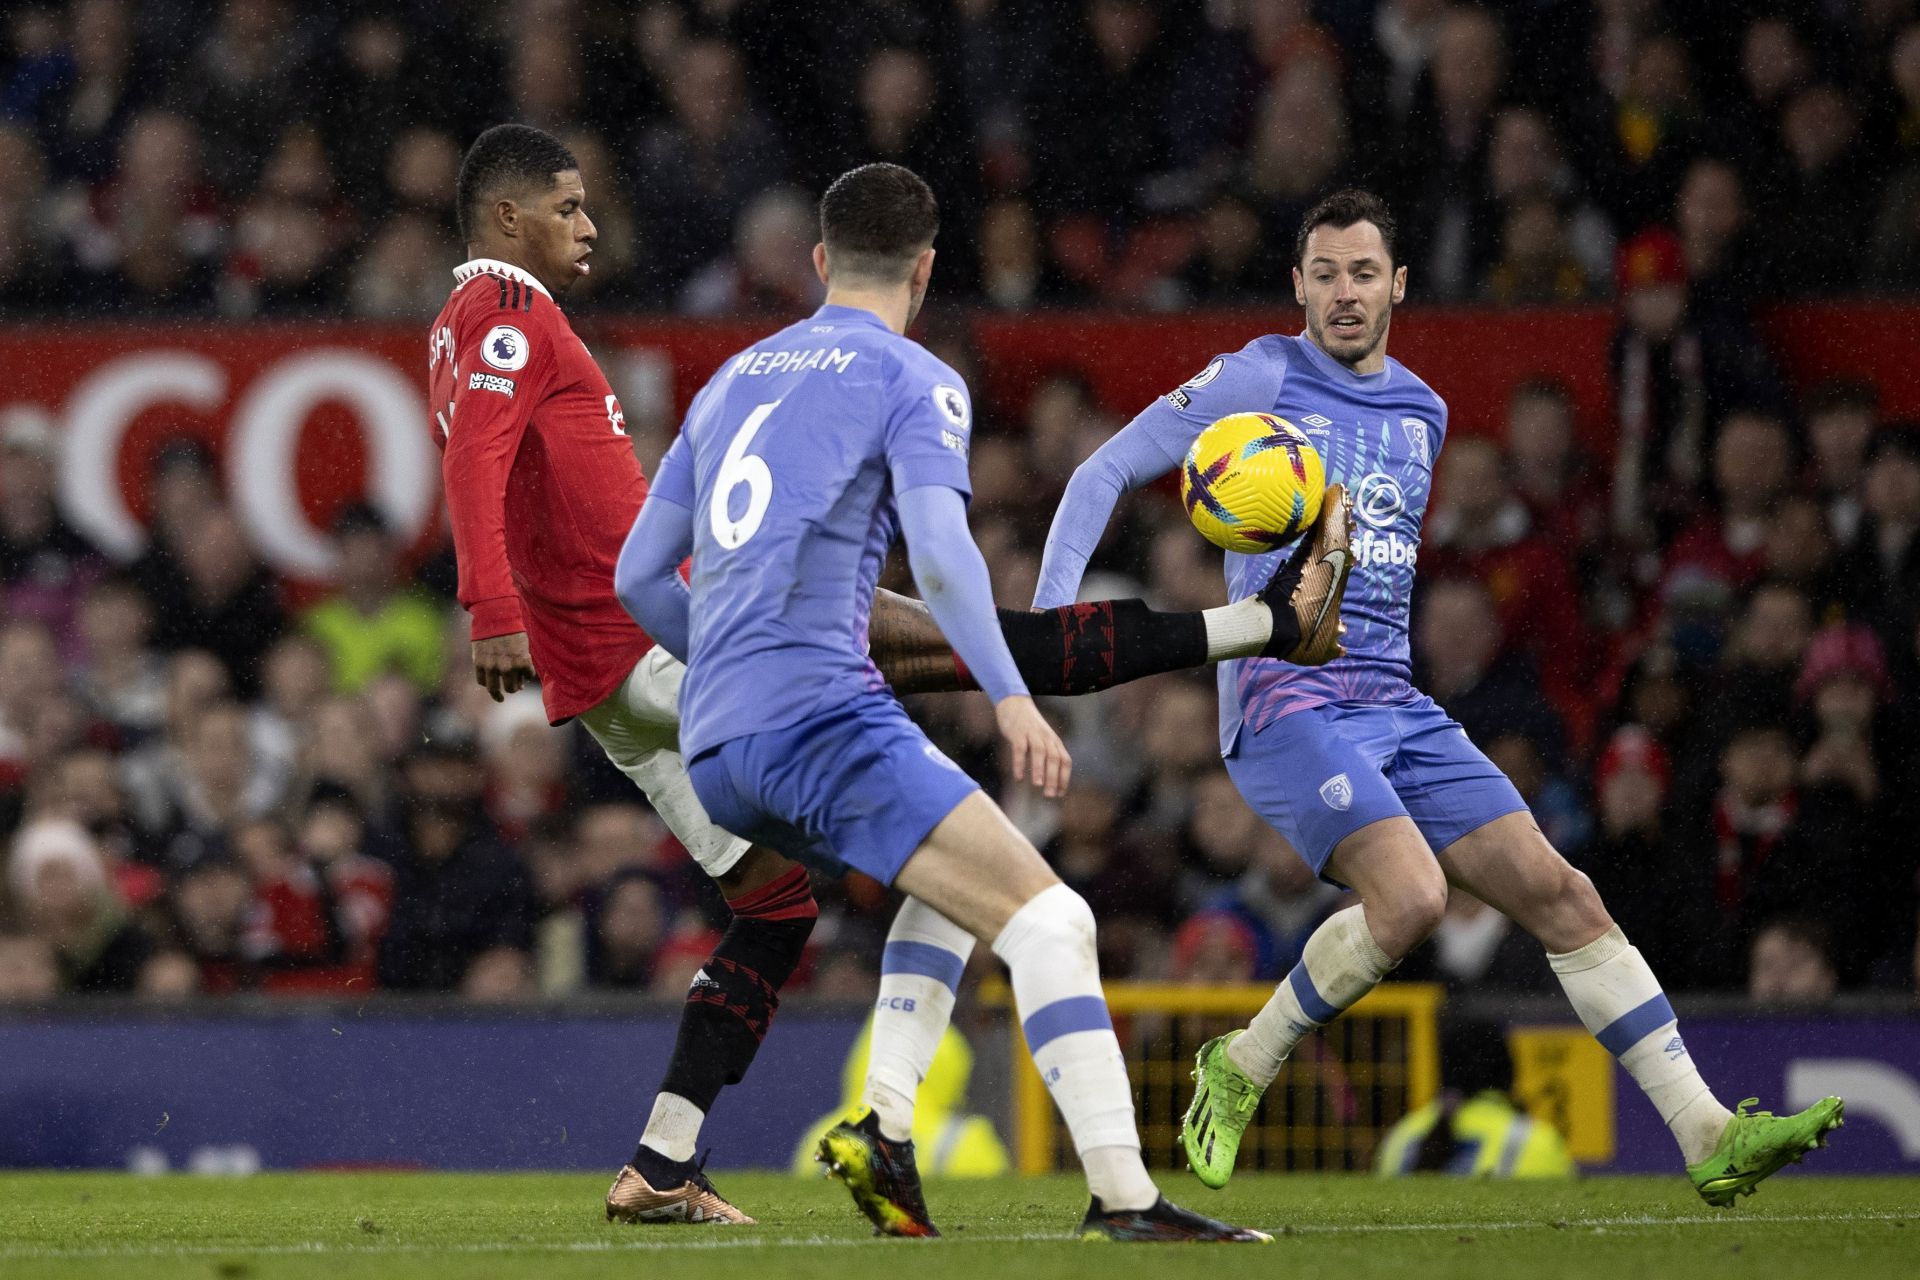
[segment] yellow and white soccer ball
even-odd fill
[[[1181,473],[1181,498],[1195,527],[1210,543],[1241,554],[1261,554],[1282,546],[1313,525],[1320,512],[1326,483],[1323,459],[1305,434],[1286,420],[1269,413],[1247,412],[1220,418],[1200,434],[1189,451]]]

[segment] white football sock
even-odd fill
[[[1334,1019],[1379,983],[1396,964],[1378,946],[1366,924],[1363,904],[1334,913],[1310,936],[1300,960],[1242,1034],[1227,1044],[1226,1056],[1263,1089],[1273,1081],[1288,1055],[1309,1031]]]
[[[1659,983],[1639,951],[1628,942],[1617,924],[1594,941],[1572,952],[1547,956],[1581,1022],[1635,1079],[1673,1134],[1688,1165],[1709,1157],[1732,1114],[1716,1099],[1699,1073],[1678,1032],[1676,1018]]]
[[[640,1143],[670,1160],[684,1162],[693,1158],[705,1114],[703,1110],[684,1097],[668,1092],[657,1095]]]
[[[1258,656],[1272,636],[1272,614],[1269,606],[1256,597],[1249,597],[1229,605],[1202,610],[1207,642],[1207,662],[1213,662]]]
[[[1146,1209],[1158,1200],[1158,1192],[1142,1163],[1130,1081],[1098,980],[1095,920],[1086,902],[1066,885],[1056,884],[1036,895],[1017,911],[993,943],[993,950],[1008,964],[1017,1009],[1033,1060],[1071,1133],[1086,1172],[1090,1190],[1110,1210]]]
[[[917,1088],[926,1075],[950,1020],[957,987],[976,939],[925,904],[910,897],[904,900],[892,924],[884,950],[878,1002],[875,1007],[863,1101],[875,1111],[883,1136],[894,1141],[911,1140]]]

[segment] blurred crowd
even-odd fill
[[[73,315],[430,315],[446,296],[452,184],[464,139],[504,115],[562,130],[584,163],[603,235],[586,304],[793,316],[812,304],[810,191],[855,158],[890,157],[926,172],[947,206],[940,281],[985,308],[1279,301],[1298,212],[1339,182],[1370,181],[1397,200],[1417,296],[1519,302],[1611,297],[1613,396],[1605,432],[1576,432],[1569,390],[1547,378],[1519,384],[1500,423],[1458,423],[1442,454],[1415,602],[1416,676],[1515,780],[1551,840],[1588,873],[1669,986],[1818,1002],[1848,988],[1914,989],[1917,973],[1920,680],[1920,425],[1888,421],[1870,381],[1790,387],[1751,322],[1766,297],[1920,285],[1920,26],[1912,0],[1841,5],[1509,4],[974,0],[847,4],[805,23],[764,2],[293,5],[276,0],[79,0],[8,10],[0,106],[0,309]],[[548,727],[535,693],[493,704],[473,682],[445,544],[421,558],[363,506],[333,521],[340,576],[322,595],[288,591],[249,547],[205,448],[181,439],[153,462],[149,546],[133,561],[108,557],[62,520],[54,491],[60,438],[39,416],[0,419],[0,994],[443,991],[486,1000],[615,988],[679,996],[717,938],[725,908],[653,813],[576,726]],[[1209,673],[1053,704],[1078,766],[1062,803],[1004,783],[989,710],[977,695],[923,698],[913,708],[951,755],[987,783],[1099,917],[1106,975],[1203,983],[1276,978],[1341,897],[1244,806],[1220,764]],[[975,527],[1004,606],[1030,601],[1049,516],[1071,470],[1118,427],[1080,373],[1043,377],[1013,420],[982,407],[972,453]],[[1217,560],[1164,491],[1127,498],[1094,560],[1086,591],[1196,609],[1224,601]],[[1553,991],[1541,950],[1487,905],[1456,894],[1438,935],[1399,970],[1465,990]],[[867,998],[892,907],[886,891],[858,877],[831,886],[798,991]],[[979,358],[935,315],[925,340],[977,385]]]
[[[460,259],[450,209],[462,150],[484,125],[511,118],[559,132],[581,160],[602,240],[577,305],[716,313],[788,312],[812,300],[810,200],[838,170],[867,159],[898,160],[928,176],[946,212],[939,287],[998,309],[1100,303],[1159,308],[1286,298],[1293,230],[1301,212],[1340,184],[1374,186],[1402,211],[1417,297],[1526,303],[1602,298],[1614,288],[1614,248],[1650,225],[1672,224],[1690,272],[1732,295],[1911,292],[1920,287],[1920,23],[1913,0],[1721,0],[1497,0],[1482,6],[1427,0],[864,0],[799,8],[777,0],[366,0],[315,6],[284,0],[17,0],[0,26],[0,314],[431,317],[445,296],[446,268]]]

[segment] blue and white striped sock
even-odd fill
[[[1364,906],[1358,905],[1333,914],[1310,936],[1299,961],[1244,1032],[1227,1045],[1227,1056],[1263,1089],[1272,1082],[1287,1057],[1310,1030],[1330,1022],[1379,983],[1395,964],[1378,946],[1366,925]]]
[[[906,898],[895,918],[884,951],[878,1001],[875,1008],[863,1100],[876,1112],[882,1134],[892,1141],[910,1140],[917,1089],[927,1073],[948,1026],[958,985],[976,939],[919,900]]]
[[[1547,956],[1581,1022],[1635,1079],[1673,1133],[1687,1164],[1697,1163],[1711,1154],[1731,1114],[1715,1097],[1700,1075],[1677,1029],[1677,1019],[1659,983],[1639,951],[1628,942],[1617,924],[1591,943],[1572,952]]]
[[[1158,1200],[1158,1192],[1142,1163],[1130,1081],[1097,974],[1095,919],[1084,899],[1063,884],[1056,884],[1036,895],[1017,911],[994,942],[993,949],[1008,965],[1016,1003],[1030,1053],[1074,1140],[1094,1196],[1109,1210],[1146,1209]]]

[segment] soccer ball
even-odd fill
[[[1227,550],[1245,554],[1269,552],[1297,537],[1317,520],[1325,491],[1324,460],[1303,432],[1287,421],[1269,413],[1245,412],[1221,418],[1205,429],[1189,450],[1181,474],[1181,498],[1194,525],[1207,540]]]

